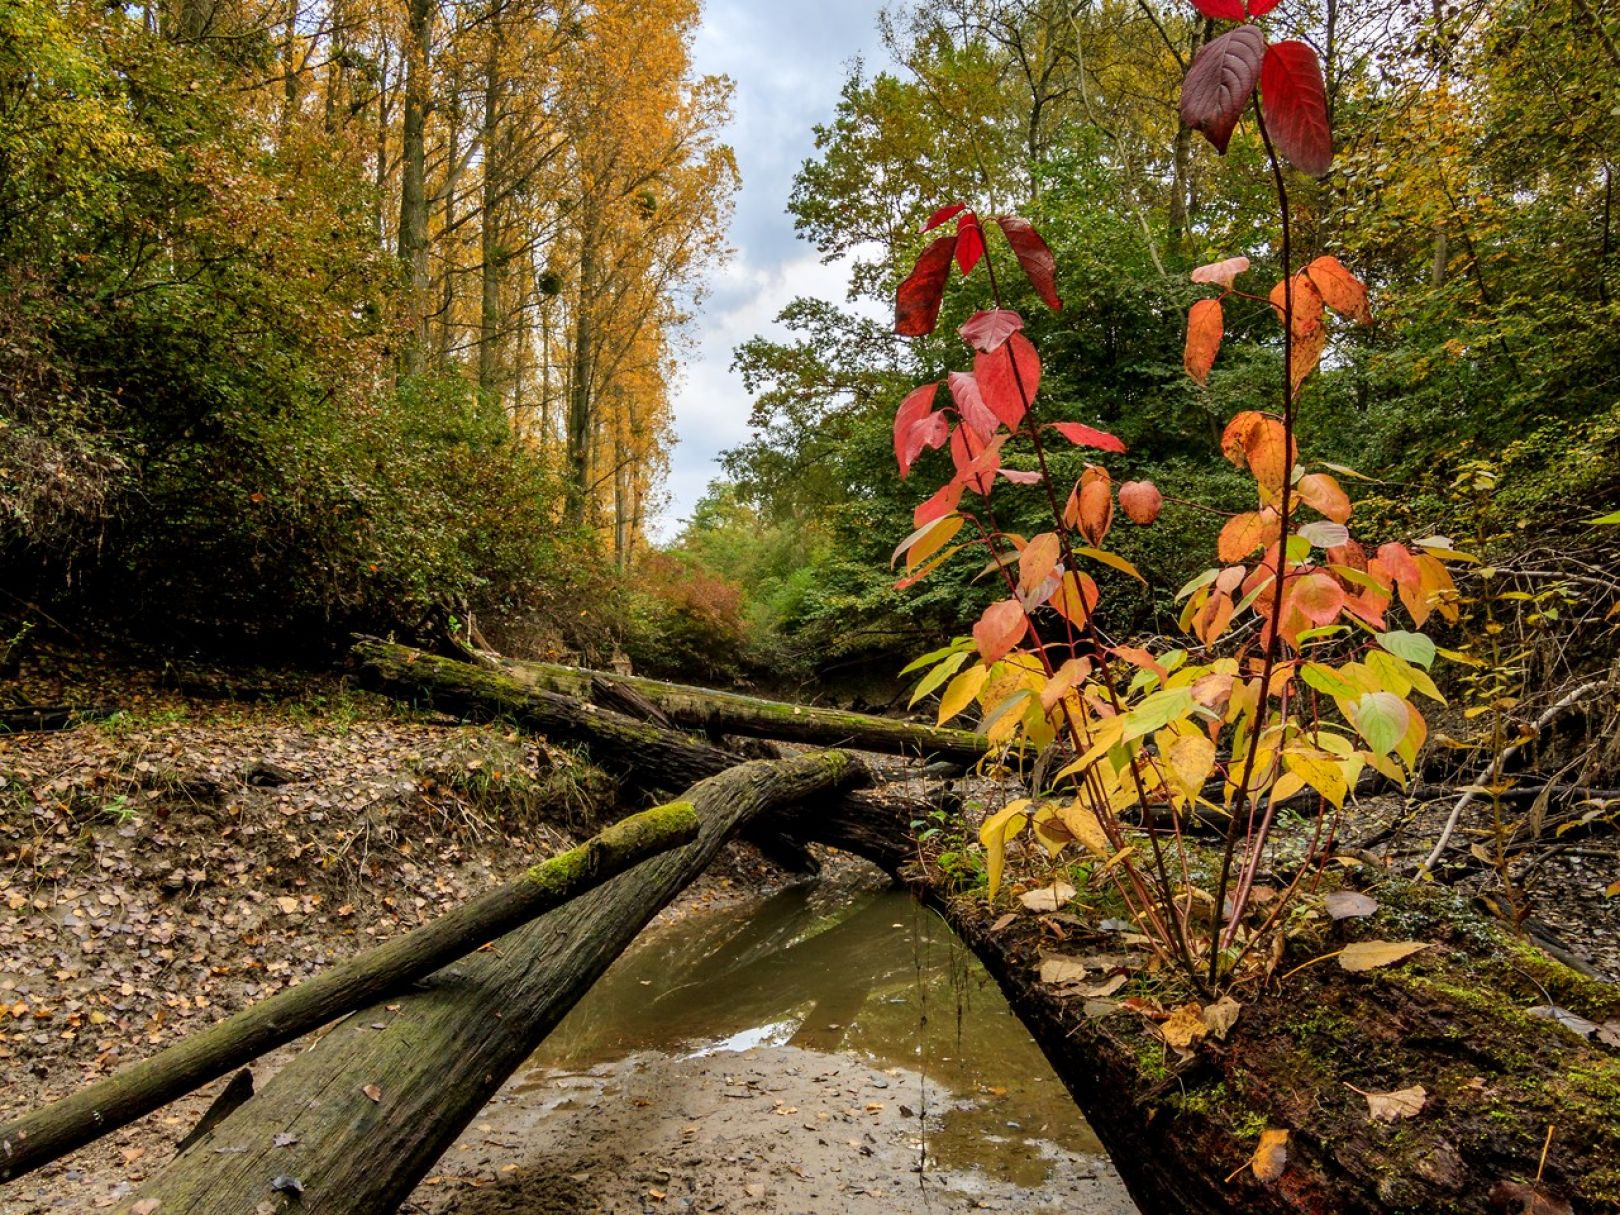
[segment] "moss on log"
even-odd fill
[[[733,830],[776,807],[865,780],[862,765],[840,752],[823,752],[781,760],[742,764],[693,787],[687,796],[701,823],[696,841],[659,855],[432,976],[423,989],[371,1006],[334,1028],[117,1209],[126,1212],[198,1215],[290,1207],[272,1187],[272,1178],[296,1179],[302,1196],[292,1207],[334,1215],[382,1215],[393,1211],[498,1088],[654,915],[705,868]]]
[[[435,708],[474,721],[505,719],[552,739],[584,746],[600,766],[621,774],[633,788],[655,793],[666,792],[725,771],[740,761],[736,755],[678,730],[636,720],[567,695],[526,686],[505,673],[379,641],[362,641],[352,649],[352,666],[362,684],[412,704]],[[769,828],[787,827],[795,837],[842,848],[873,861],[891,873],[915,855],[909,827],[936,807],[924,799],[889,789],[841,792],[788,808],[773,816]]]
[[[493,669],[526,687],[561,693],[581,700],[604,703],[604,690],[625,689],[631,698],[644,701],[664,716],[670,724],[715,735],[729,734],[831,746],[973,764],[990,750],[986,737],[971,732],[816,706],[801,705],[656,680],[533,661],[500,660]]]
[[[1165,1043],[1148,1017],[1120,1003],[1133,995],[1171,1009],[1195,996],[1142,971],[1110,1001],[1088,1001],[1039,982],[1040,958],[1049,951],[1083,956],[1110,948],[1072,938],[1060,945],[1029,916],[998,932],[982,895],[953,895],[935,873],[920,887],[993,974],[1086,1115],[1144,1212],[1382,1215],[1481,1215],[1489,1211],[1583,1212],[1620,1212],[1620,1052],[1526,1010],[1550,1002],[1600,1023],[1620,1017],[1620,988],[1583,977],[1475,914],[1461,898],[1441,888],[1386,882],[1376,892],[1382,907],[1375,917],[1331,923],[1323,915],[1294,935],[1278,973],[1358,939],[1423,940],[1433,946],[1395,966],[1355,974],[1328,961],[1233,995],[1245,1005],[1224,1043],[1205,1038],[1185,1060]],[[1262,1184],[1246,1166],[1264,1129],[1288,1130],[1287,1167],[1275,1182]],[[1387,1093],[1421,1085],[1427,1094],[1420,1113],[1394,1122],[1374,1121],[1363,1093]],[[1523,1185],[1534,1181],[1549,1127],[1554,1133],[1537,1194],[1548,1206],[1525,1206]]]
[[[15,1179],[338,1017],[399,990],[654,855],[692,841],[698,833],[698,814],[689,802],[676,802],[623,819],[579,846],[530,867],[520,878],[457,908],[414,931],[366,951],[125,1068],[114,1075],[0,1127],[0,1182]]]

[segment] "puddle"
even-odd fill
[[[737,908],[693,911],[677,922],[649,930],[602,978],[439,1165],[441,1182],[492,1188],[458,1198],[420,1190],[409,1211],[727,1211],[776,1212],[995,1209],[1087,1215],[1124,1215],[1135,1210],[1092,1132],[988,975],[941,921],[901,892],[864,893],[827,907],[831,893],[809,884]]]

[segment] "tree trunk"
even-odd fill
[[[631,718],[561,694],[522,686],[504,674],[379,641],[364,641],[354,646],[353,659],[361,683],[413,704],[433,707],[473,720],[507,719],[554,740],[583,745],[601,766],[622,774],[631,788],[650,793],[666,792],[727,770],[740,760],[736,755],[673,730]],[[773,816],[772,831],[785,827],[802,838],[841,848],[874,862],[891,873],[916,854],[911,839],[911,823],[939,811],[941,804],[916,796],[885,789],[844,793]]]
[[[556,664],[501,659],[496,670],[522,685],[604,703],[604,689],[625,688],[662,712],[671,724],[712,734],[728,734],[825,745],[844,745],[855,749],[973,764],[990,750],[986,738],[975,733],[821,707],[792,704],[633,676],[610,674]]]
[[[1243,1006],[1224,1043],[1205,1037],[1183,1058],[1163,1041],[1146,1013],[1197,998],[1168,988],[1142,964],[1114,1000],[1089,1000],[1039,982],[1042,955],[1120,953],[1119,947],[1082,931],[1060,942],[1028,914],[1004,927],[981,895],[957,895],[936,871],[920,887],[993,975],[1096,1131],[1142,1211],[1213,1215],[1239,1210],[1255,1215],[1381,1215],[1390,1211],[1569,1213],[1620,1210],[1620,1057],[1550,1019],[1526,1016],[1525,1009],[1555,1003],[1620,1032],[1620,987],[1586,979],[1508,935],[1449,891],[1384,878],[1376,891],[1382,910],[1371,919],[1301,921],[1273,978],[1233,993]],[[1347,973],[1328,957],[1351,939],[1433,941],[1432,947],[1399,964],[1362,973]],[[1288,1131],[1286,1169],[1275,1182],[1263,1184],[1247,1166],[1262,1128]],[[1373,1121],[1364,1093],[1388,1093],[1421,1085],[1426,1090],[1422,1112],[1391,1124]],[[1549,1126],[1555,1132],[1535,1206],[1521,1186],[1537,1176]],[[1134,994],[1140,1009],[1120,1004]]]
[[[408,33],[405,50],[405,91],[401,139],[402,170],[397,254],[408,270],[420,319],[414,339],[408,345],[402,365],[408,373],[418,374],[424,369],[427,343],[426,296],[430,286],[428,262],[428,202],[426,186],[425,128],[429,102],[429,37],[433,5],[430,0],[408,0]]]
[[[580,846],[532,867],[521,878],[454,910],[415,931],[357,955],[292,988],[286,989],[109,1077],[0,1128],[0,1182],[12,1180],[114,1130],[336,1018],[395,992],[656,854],[693,841],[699,823],[689,804],[676,803],[624,819]]]
[[[733,831],[772,808],[830,791],[862,778],[865,770],[842,753],[824,752],[790,759],[743,764],[688,791],[702,827],[696,842],[643,864],[435,976],[425,990],[370,1007],[327,1034],[117,1209],[177,1215],[252,1212],[261,1201],[280,1202],[271,1189],[272,1178],[296,1178],[302,1192],[299,1208],[327,1215],[392,1213],[500,1086],[654,915],[703,870]]]
[[[480,392],[489,400],[504,400],[503,386],[500,381],[500,345],[504,320],[502,313],[502,274],[504,267],[500,221],[501,161],[499,135],[499,114],[502,97],[500,54],[502,47],[501,15],[498,11],[492,16],[491,43],[486,57],[483,106],[482,171],[480,314],[478,380]]]
[[[587,199],[582,223],[577,297],[574,303],[574,341],[566,423],[565,476],[565,504],[567,522],[577,527],[586,522],[592,432],[593,360],[595,339],[592,322],[596,272],[593,213],[595,203]]]

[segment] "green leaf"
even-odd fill
[[[1300,677],[1309,686],[1322,693],[1337,698],[1349,699],[1358,696],[1358,690],[1343,678],[1332,668],[1320,663],[1306,661],[1300,669]]]
[[[969,652],[964,650],[949,655],[929,672],[919,684],[911,697],[908,707],[913,706],[920,700],[939,687],[959,669],[969,656]]]
[[[1591,525],[1620,525],[1620,510],[1618,510],[1588,521]]]
[[[1381,756],[1391,753],[1405,735],[1410,723],[1410,711],[1404,699],[1389,692],[1364,693],[1354,704],[1354,724],[1358,732],[1375,754]]]
[[[976,648],[971,637],[958,637],[950,644],[930,652],[914,660],[899,672],[900,676],[907,675],[932,664],[954,653],[961,652],[969,652]]]
[[[1433,641],[1421,633],[1402,631],[1391,631],[1378,635],[1377,640],[1383,649],[1396,656],[1427,669],[1431,668],[1438,649]]]

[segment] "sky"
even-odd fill
[[[881,0],[820,0],[811,4],[748,0],[708,0],[693,50],[696,73],[728,75],[735,83],[734,120],[724,136],[736,151],[742,182],[730,231],[731,261],[709,278],[709,291],[695,323],[684,378],[675,398],[677,442],[666,487],[670,499],[652,529],[654,540],[671,539],[718,471],[718,453],[747,439],[750,402],[739,377],[729,370],[733,348],[756,334],[785,335],[772,321],[779,311],[797,294],[842,301],[847,281],[843,265],[822,265],[815,249],[795,235],[786,207],[794,172],[814,150],[812,126],[830,121],[849,63],[859,55],[875,67],[887,62],[875,27]]]

